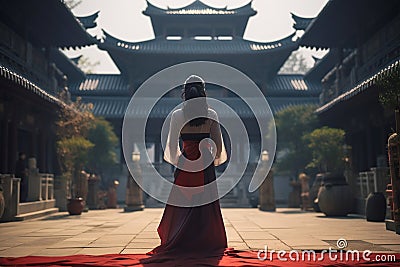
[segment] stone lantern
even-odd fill
[[[143,193],[141,189],[136,181],[137,180],[141,181],[142,175],[140,164],[140,152],[133,152],[132,154],[133,168],[131,172],[129,172],[127,182],[126,194],[125,203],[126,205],[123,211],[127,212],[138,211],[143,210],[144,207],[143,202]]]
[[[274,187],[273,180],[273,174],[272,170],[270,170],[267,175],[267,176],[261,185],[259,189],[259,209],[263,211],[275,211],[276,208],[275,201]],[[261,159],[263,168],[267,168],[267,164],[269,160],[269,156],[268,151],[264,150],[261,155]]]

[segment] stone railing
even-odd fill
[[[30,169],[28,179],[28,202],[24,203],[20,203],[20,188],[21,178],[15,178],[13,174],[0,174],[0,183],[2,187],[3,197],[4,195],[5,208],[4,213],[0,219],[0,221],[10,221],[15,219],[18,215],[26,213],[30,208],[26,205],[47,206],[49,205],[44,203],[50,203],[54,198],[54,178],[53,174],[49,174],[39,173],[33,169]]]
[[[387,185],[389,181],[388,176],[388,168],[384,167],[379,167],[381,168],[371,168],[370,171],[362,172],[360,172],[358,178],[357,177],[358,193],[358,197],[361,198],[367,198],[369,193],[376,192],[385,192],[386,188],[386,184]]]
[[[41,187],[41,199],[39,200],[50,200],[54,199],[54,176],[55,175],[51,174],[40,173]]]

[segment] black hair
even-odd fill
[[[183,108],[184,116],[187,117],[191,117],[194,115],[196,118],[189,121],[189,126],[199,126],[205,123],[207,119],[208,111],[208,105],[206,99],[205,84],[204,80],[200,77],[195,75],[190,75],[186,80],[183,86],[182,98],[186,101],[191,99],[200,98],[194,102],[191,102],[190,105],[184,102]]]

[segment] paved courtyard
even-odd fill
[[[126,213],[119,209],[90,211],[79,216],[70,216],[66,213],[58,213],[49,217],[28,221],[4,223],[0,224],[0,256],[13,256],[42,255],[47,256],[81,254],[116,254],[145,253],[160,243],[156,230],[162,214],[163,209],[146,209],[140,212]],[[325,217],[322,213],[302,212],[297,209],[279,209],[275,212],[262,212],[257,209],[222,209],[228,238],[229,246],[241,250],[260,249],[267,245],[269,249],[279,250],[304,249],[322,250],[331,247],[335,249],[337,240],[343,238],[347,240],[347,249],[370,250],[376,252],[400,252],[400,236],[390,231],[386,231],[384,223],[376,223],[368,222],[363,218],[355,216],[332,218]]]

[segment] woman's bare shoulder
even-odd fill
[[[175,118],[179,118],[183,116],[183,111],[182,109],[178,109],[174,111],[173,110],[171,117],[177,119]]]
[[[218,117],[217,113],[214,109],[210,108],[208,108],[208,114],[209,118],[216,120],[218,119]]]

